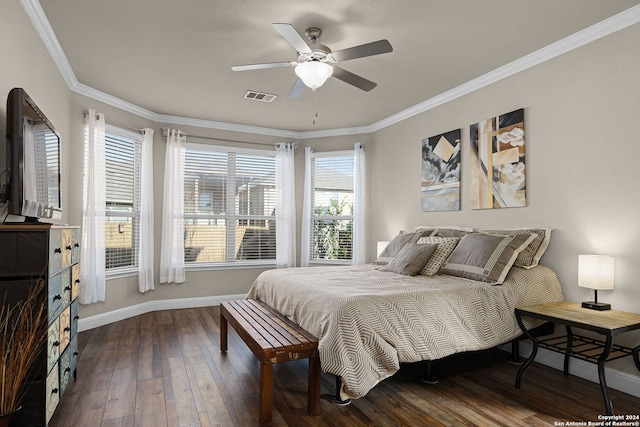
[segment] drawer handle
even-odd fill
[[[59,390],[57,389],[59,388],[56,388],[52,389],[51,393],[53,394],[57,394]]]
[[[75,351],[73,354],[73,356],[78,356],[79,354],[79,352]]]
[[[65,327],[64,330],[66,332],[70,331],[71,330],[70,327]]]
[[[71,286],[65,286],[64,290],[66,291],[70,291],[72,289]]]
[[[73,316],[75,317],[72,319],[77,320],[80,318],[79,315],[75,315],[77,316]]]
[[[72,246],[70,245],[69,245],[64,248],[68,251],[71,251],[72,250]]]
[[[58,341],[56,341],[52,343],[52,346],[59,346],[60,344],[60,342]]]
[[[62,253],[62,249],[60,248],[55,248],[54,251],[54,253]]]
[[[80,282],[80,279],[76,279],[75,282],[77,284],[81,283]]]
[[[79,243],[75,243],[74,246],[74,247],[79,248],[80,247]]]
[[[62,296],[58,294],[59,295],[55,295],[53,299],[54,300],[58,300],[62,299]]]
[[[68,368],[65,368],[64,372],[66,373],[71,371],[70,367],[66,367]]]

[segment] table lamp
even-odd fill
[[[378,241],[377,244],[377,257],[380,257],[381,254],[390,242],[388,241]]]
[[[581,287],[589,288],[594,290],[594,301],[583,302],[581,307],[602,311],[611,309],[611,305],[607,303],[598,302],[597,294],[598,290],[608,290],[614,288],[614,258],[610,256],[598,255],[579,255],[578,285]]]

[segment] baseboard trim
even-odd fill
[[[236,295],[210,296],[205,297],[174,299],[161,300],[151,301],[103,313],[85,318],[78,319],[78,331],[81,332],[146,313],[163,310],[179,309],[201,307],[214,306],[218,305],[223,301],[246,298],[246,294],[240,294]]]
[[[635,375],[609,367],[605,367],[606,380],[608,388],[617,390],[628,394],[640,398],[640,376]],[[570,365],[570,374],[593,382],[599,384],[597,369],[597,365],[575,358],[571,358]],[[545,365],[562,371],[564,364],[564,357],[562,354],[545,349],[539,348],[536,356],[535,361]],[[521,357],[526,358],[531,354],[532,344],[525,342],[521,342],[520,347]],[[526,371],[522,378],[524,388],[526,388],[526,382],[533,380],[527,377]],[[510,351],[510,347],[506,350]]]

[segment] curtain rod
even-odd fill
[[[266,142],[248,141],[233,139],[224,138],[208,136],[196,135],[191,134],[181,131],[185,135],[192,138],[205,139],[215,141],[236,143],[256,145],[260,145],[263,146],[268,145],[275,146],[283,142],[273,143],[275,142]],[[162,127],[162,137],[165,142],[168,134],[169,128],[165,127]],[[295,148],[297,151],[297,143],[293,142]]]
[[[120,123],[109,120],[105,118],[105,123],[114,126],[133,132],[142,134],[142,129],[130,126]],[[88,116],[89,113],[86,109],[83,113],[85,118]],[[98,118],[98,116],[96,113],[96,118]]]

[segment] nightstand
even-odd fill
[[[637,369],[640,371],[640,345],[630,348],[613,344],[613,337],[625,332],[640,329],[640,314],[620,311],[616,310],[598,311],[582,308],[580,304],[568,302],[558,302],[514,309],[517,321],[524,334],[533,341],[533,351],[517,373],[515,387],[520,388],[523,373],[535,358],[538,347],[544,348],[564,354],[564,374],[569,375],[569,358],[573,357],[597,364],[599,381],[605,405],[607,415],[613,415],[612,404],[608,394],[605,375],[605,363],[623,357],[632,356]],[[522,321],[524,316],[548,321],[565,326],[567,335],[540,340],[529,333]],[[604,336],[604,340],[595,339],[573,334],[572,327],[595,332]]]

